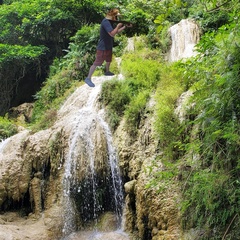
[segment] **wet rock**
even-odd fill
[[[24,124],[25,123],[29,122],[32,116],[33,107],[33,103],[24,103],[16,107],[11,108],[8,113],[8,116],[11,118],[17,119],[20,122]]]
[[[125,193],[130,194],[134,194],[134,192],[135,186],[137,181],[135,180],[131,180],[133,181],[130,181],[124,184]]]
[[[117,228],[117,219],[115,214],[110,212],[106,212],[108,213],[105,213],[100,217],[99,222],[97,225],[98,231],[105,232],[115,231]]]

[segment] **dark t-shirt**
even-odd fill
[[[114,29],[113,28],[110,22],[105,18],[104,18],[101,23],[100,30],[100,38],[98,42],[97,49],[98,50],[112,50],[113,46],[113,37],[110,36],[109,33],[110,32]]]

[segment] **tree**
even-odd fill
[[[10,1],[6,4],[1,5],[0,12],[0,44],[4,44],[2,47],[0,73],[0,90],[4,95],[0,115],[4,115],[9,107],[20,104],[24,101],[31,99],[48,75],[49,67],[55,57],[62,57],[65,53],[63,50],[68,48],[69,40],[82,26],[87,25],[92,22],[99,22],[102,17],[100,9],[102,5],[101,1],[53,0],[54,1],[38,0],[26,0],[22,1]],[[37,46],[44,50],[41,54],[37,51],[34,58],[25,55],[27,50],[35,51]],[[5,51],[6,47],[10,52],[14,52],[15,56]],[[24,87],[28,86],[28,91],[21,92]],[[12,100],[15,95],[15,101]]]

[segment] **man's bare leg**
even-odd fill
[[[97,66],[96,65],[92,65],[89,70],[88,76],[87,77],[91,79],[92,76]]]
[[[92,65],[89,70],[89,72],[87,78],[86,77],[85,82],[88,86],[92,87],[95,87],[95,85],[91,80],[91,78],[97,66],[96,65]]]
[[[109,71],[111,62],[106,62],[105,71],[105,75],[109,76],[113,76],[114,74],[113,73]]]
[[[106,72],[109,72],[111,62],[106,62],[106,64],[105,68]]]

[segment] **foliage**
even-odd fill
[[[198,4],[193,4],[189,9],[189,13],[190,17],[196,19],[201,27],[201,28],[204,33],[209,32],[215,31],[222,26],[232,20],[229,17],[229,13],[236,11],[239,7],[239,2],[234,0],[225,1],[223,0],[210,0],[208,1],[201,1],[200,0]]]
[[[133,90],[138,88],[141,92],[142,89],[151,89],[155,87],[157,82],[159,78],[160,71],[159,68],[159,64],[156,60],[148,59],[142,59],[139,57],[134,56],[134,54],[126,54],[124,58],[123,57],[122,70],[123,72],[125,77],[131,79],[131,85]]]
[[[28,45],[26,46],[16,45],[0,44],[0,69],[4,68],[4,64],[6,64],[12,61],[16,61],[16,60],[20,62],[25,61],[26,63],[31,62],[31,61],[36,59],[47,51],[46,47],[42,46],[34,46]]]
[[[239,181],[235,181],[223,172],[212,172],[208,169],[204,169],[194,173],[191,178],[188,184],[192,185],[191,191],[187,191],[185,194],[186,201],[184,201],[183,210],[184,210],[186,219],[184,219],[187,228],[195,227],[200,226],[207,228],[215,229],[216,232],[222,232],[222,227],[227,225],[230,221],[236,212],[239,212],[239,204],[238,197],[240,193],[238,189],[239,189]],[[210,236],[205,233],[205,237],[209,237],[212,239],[222,239],[212,233],[211,232]]]
[[[239,122],[240,118],[239,111],[239,78],[240,68],[239,55],[240,51],[239,26],[239,8],[240,4],[236,1],[201,1],[197,4],[191,4],[190,14],[197,16],[198,12],[192,9],[205,10],[196,18],[200,21],[204,33],[197,47],[200,54],[196,57],[175,65],[165,67],[169,71],[161,70],[161,78],[156,93],[156,130],[163,156],[160,161],[165,160],[163,164],[165,170],[151,173],[152,179],[147,187],[157,187],[162,191],[163,183],[170,186],[177,177],[181,180],[183,197],[181,206],[182,212],[182,226],[184,230],[194,228],[201,229],[202,235],[198,239],[236,239],[240,234],[238,226],[239,222],[239,200],[240,196],[239,187],[239,149]],[[189,105],[185,119],[181,124],[178,120],[174,112],[176,100],[181,92],[190,89],[194,92]],[[166,82],[169,78],[176,80]],[[163,22],[167,23],[168,16]],[[186,164],[190,164],[181,168]]]
[[[198,77],[199,82],[194,86],[198,90],[195,95],[196,107],[201,113],[195,121],[200,124],[201,130],[204,134],[201,140],[206,144],[205,148],[210,150],[204,152],[203,158],[206,155],[206,159],[211,159],[210,165],[214,160],[214,156],[217,156],[217,159],[224,157],[228,151],[227,158],[231,167],[236,166],[236,159],[235,157],[238,151],[238,135],[239,103],[238,97],[239,93],[238,81],[239,75],[239,65],[240,67],[239,56],[240,53],[238,45],[240,42],[238,24],[234,23],[234,24],[225,26],[220,29],[218,34],[209,41],[206,39],[198,45],[204,54],[206,51],[210,59],[206,58],[198,62],[198,66],[195,66],[199,69],[199,64],[204,71],[199,72]],[[211,68],[210,60],[215,66],[214,72]],[[214,48],[205,47],[209,46],[209,42]],[[208,166],[209,160],[205,161]],[[228,169],[227,164],[224,168]]]
[[[35,124],[35,130],[46,128],[50,126],[55,121],[56,117],[56,111],[64,100],[74,88],[78,82],[73,82],[68,71],[61,71],[53,76],[47,80],[41,90],[35,96],[36,101],[34,105],[33,114],[31,121]]]
[[[131,98],[131,94],[125,81],[111,80],[113,81],[104,82],[102,86],[101,97],[100,95],[100,100],[104,106],[106,106],[109,118],[110,123],[110,127],[115,130],[124,114],[126,107],[129,103]]]
[[[187,1],[175,0],[174,1],[164,0],[159,3],[161,7],[159,11],[157,17],[156,15],[154,21],[157,25],[157,32],[159,33],[167,26],[171,23],[173,24],[177,23],[181,20],[188,17],[188,8],[192,5],[191,1]]]
[[[145,187],[148,189],[149,188],[154,188],[160,194],[164,191],[165,191],[172,187],[172,186],[177,183],[174,183],[178,173],[177,163],[175,163],[168,161],[165,157],[161,158],[157,157],[159,158],[153,160],[151,164],[146,170],[147,172],[151,177]],[[159,166],[159,162],[161,162],[162,167]],[[161,170],[158,169],[161,168]]]
[[[150,27],[149,31],[147,35],[148,40],[152,49],[157,49],[161,52],[163,56],[168,52],[171,44],[171,39],[169,31],[169,27],[171,27],[170,23],[168,22],[167,21],[159,34],[156,34],[156,27],[154,26]]]
[[[50,47],[56,47],[60,44],[64,44],[60,47],[66,47],[66,44],[71,36],[76,32],[78,28],[91,21],[95,22],[99,20],[101,16],[97,9],[101,8],[101,2],[97,1],[91,2],[86,0],[80,2],[72,0],[67,2],[62,0],[54,1],[36,0],[32,1],[26,0],[24,1],[18,1],[8,5],[2,5],[0,10],[1,20],[1,28],[0,42],[11,44],[24,44],[26,41],[31,44],[38,45],[42,44]]]
[[[122,71],[126,79],[121,81],[109,81],[104,83],[103,86],[100,99],[103,104],[107,107],[112,128],[115,129],[118,125],[122,117],[125,117],[126,121],[126,128],[128,132],[134,135],[139,127],[142,118],[145,112],[146,105],[148,101],[151,92],[155,88],[157,83],[159,80],[160,71],[159,60],[159,56],[153,51],[147,50],[144,38],[137,38],[136,41],[137,49],[142,51],[131,53],[126,53],[122,58]]]
[[[0,115],[4,115],[11,105],[11,100],[16,93],[19,86],[19,82],[20,82],[24,75],[29,74],[33,71],[33,67],[37,73],[40,74],[40,60],[42,56],[44,56],[47,50],[44,46],[33,46],[29,45],[25,46],[15,45],[0,44],[0,88],[1,92],[0,101]]]
[[[83,79],[87,76],[89,68],[92,64],[95,58],[96,47],[99,36],[99,25],[97,24],[93,26],[91,25],[82,27],[71,40],[72,41],[69,45],[69,50],[66,50],[67,53],[65,57],[64,56],[64,60],[60,65],[62,69],[71,69],[76,72],[75,73],[74,75],[79,79]]]
[[[149,91],[151,90],[149,89],[148,89],[140,91],[137,95],[133,96],[130,103],[127,107],[125,111],[125,117],[128,128],[129,131],[132,136],[136,135],[138,128],[139,130],[140,124],[145,113],[146,106],[148,102],[150,95]]]
[[[191,87],[195,91],[193,100],[195,107],[188,113],[195,117],[193,125],[198,126],[197,130],[196,137],[185,146],[190,150],[194,156],[199,156],[198,162],[192,162],[195,166],[193,172],[186,182],[186,188],[183,195],[183,207],[184,217],[183,226],[187,228],[198,227],[208,229],[204,234],[203,239],[222,239],[223,231],[227,225],[232,227],[232,232],[225,232],[229,239],[233,239],[240,234],[235,225],[239,222],[236,218],[239,214],[239,199],[240,195],[239,188],[239,157],[240,152],[239,143],[240,136],[239,131],[239,75],[240,63],[239,59],[240,50],[239,19],[235,13],[228,15],[235,20],[219,28],[218,32],[205,34],[198,46],[199,51],[201,54],[195,61],[186,63],[186,68],[185,77],[194,79],[195,83]],[[188,224],[192,221],[192,225]]]
[[[15,124],[6,118],[2,117],[0,117],[0,141],[5,139],[17,133],[18,131],[16,124]]]
[[[130,10],[128,6],[128,14],[127,12],[128,18],[125,20],[127,20],[133,24],[133,27],[125,29],[125,34],[129,37],[131,37],[135,35],[140,35],[147,34],[149,30],[150,20],[149,21],[150,16],[149,15],[145,13],[145,11],[141,9],[137,9],[134,7],[131,9]]]
[[[49,67],[55,57],[60,57],[64,55],[63,49],[67,49],[70,39],[76,32],[79,28],[92,22],[99,22],[102,17],[101,9],[103,4],[103,1],[91,1],[87,0],[83,1],[71,0],[66,1],[60,0],[56,1],[36,0],[25,0],[23,1],[4,1],[0,9],[0,18],[1,22],[0,29],[0,36],[1,52],[0,61],[5,64],[0,70],[0,89],[4,94],[0,114],[4,115],[12,104],[15,95],[19,102],[14,104],[20,104],[23,99],[30,99],[37,89],[38,91],[41,83],[47,78]],[[16,90],[23,88],[27,81],[31,85],[31,89],[23,96]]]
[[[174,111],[176,105],[176,101],[185,89],[185,85],[182,76],[181,65],[177,64],[170,66],[163,66],[161,70],[161,78],[159,82],[157,87],[155,96],[156,100],[156,116],[155,127],[157,138],[166,158],[168,158],[170,161],[177,158],[182,150],[181,149],[182,142],[181,141],[181,135],[183,134],[183,130],[178,118],[178,117]]]

